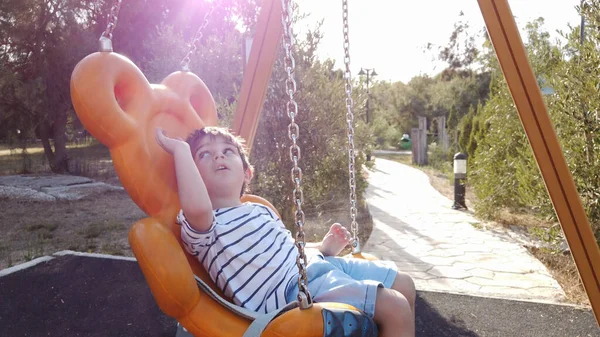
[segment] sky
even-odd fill
[[[429,43],[439,46],[446,46],[455,23],[460,19],[467,22],[475,32],[482,29],[485,25],[477,0],[348,0],[351,65],[352,76],[356,76],[361,67],[377,70],[377,80],[408,82],[412,77],[422,74],[434,75],[443,69],[443,64],[434,60],[436,54],[423,52],[424,47]],[[318,57],[322,59],[329,58],[335,59],[338,67],[343,67],[343,39],[342,2],[338,0],[298,0],[299,11],[311,15],[293,29],[300,33],[307,27],[314,27],[317,21],[324,19],[322,30],[324,36],[317,51]],[[573,26],[579,26],[581,19],[575,8],[581,0],[507,0],[522,32],[526,23],[540,17],[545,19],[545,27],[553,39],[559,38],[558,29],[566,31],[569,23]],[[462,10],[464,17],[458,18]]]

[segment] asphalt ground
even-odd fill
[[[65,255],[7,275],[0,277],[0,336],[60,336],[64,337],[81,336],[91,337],[100,336],[140,337],[145,336],[176,336],[176,321],[165,315],[159,310],[139,268],[135,261],[119,260],[105,258]],[[416,336],[438,337],[443,336],[600,336],[600,330],[591,310],[570,306],[478,297],[436,292],[419,291],[416,306]]]

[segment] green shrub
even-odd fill
[[[299,164],[303,173],[301,185],[304,193],[303,210],[307,216],[326,211],[333,205],[348,207],[349,186],[348,181],[348,159],[346,127],[346,107],[343,74],[339,71],[335,71],[333,62],[327,61],[323,63],[313,60],[311,48],[301,49],[295,54],[297,91],[295,99],[298,104],[299,113],[296,119],[300,132],[298,143],[301,149],[301,157]],[[253,193],[260,195],[271,201],[279,211],[285,224],[292,230],[294,221],[292,196],[293,186],[291,179],[290,140],[288,136],[288,126],[290,122],[285,109],[288,98],[285,91],[285,82],[286,74],[282,68],[282,61],[280,57],[275,66],[267,96],[257,131],[250,159],[255,167],[255,177],[250,187]],[[355,145],[357,152],[355,167],[356,172],[357,198],[360,204],[367,184],[362,172],[364,161],[363,149],[367,139],[367,130],[363,123],[355,119]]]

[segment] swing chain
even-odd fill
[[[284,66],[287,74],[287,78],[285,82],[286,90],[289,100],[286,105],[286,109],[290,122],[288,129],[288,135],[293,144],[290,147],[290,158],[293,163],[293,167],[291,171],[291,177],[294,184],[294,189],[292,195],[296,208],[295,213],[295,224],[296,228],[295,243],[299,253],[297,256],[296,261],[299,271],[298,284],[298,299],[300,309],[309,309],[312,305],[312,298],[308,289],[308,279],[306,273],[307,258],[305,252],[305,236],[304,229],[305,215],[302,209],[302,204],[304,200],[303,193],[301,186],[302,178],[302,171],[298,164],[301,157],[301,151],[298,145],[299,131],[299,127],[295,120],[298,113],[298,105],[294,98],[297,87],[294,76],[295,66],[295,62],[292,50],[294,39],[291,25],[292,7],[290,0],[281,0],[282,6],[283,42],[285,49]]]
[[[215,1],[212,1],[210,10],[205,14],[203,23],[198,29],[195,34],[193,39],[189,46],[189,49],[186,55],[183,59],[180,64],[182,71],[186,71],[186,72],[190,71],[189,64],[191,60],[191,56],[196,52],[200,44],[200,41],[203,36],[203,31],[207,26],[209,22],[210,17],[215,9]]]
[[[348,0],[342,0],[343,14],[343,24],[344,46],[345,58],[344,56],[345,68],[345,72],[344,76],[346,80],[345,87],[347,112],[346,117],[347,123],[349,170],[350,203],[351,223],[351,230],[353,238],[352,245],[352,253],[357,254],[361,252],[360,242],[358,236],[358,225],[356,221],[357,212],[356,201],[355,159],[354,134],[354,115],[352,111],[353,106],[352,91],[352,80],[350,66],[350,47],[349,36],[348,13]]]
[[[118,16],[122,2],[122,0],[115,0],[110,10],[110,12],[107,18],[108,21],[106,29],[103,32],[99,40],[100,44],[100,51],[113,52],[112,45],[112,39],[113,35],[112,34],[117,24]]]

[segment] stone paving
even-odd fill
[[[123,190],[123,187],[110,185],[102,182],[97,182],[91,179],[85,177],[66,175],[51,174],[42,176],[34,175],[24,175],[0,176],[0,198],[17,199],[22,199],[38,201],[77,200],[90,196],[104,193],[108,191]]]
[[[373,232],[363,250],[384,259],[394,261],[400,270],[412,275],[418,290],[439,291],[472,295],[556,303],[565,302],[565,296],[562,289],[543,264],[507,234],[477,229],[478,220],[468,213],[451,209],[452,201],[442,195],[432,187],[426,174],[409,166],[383,159],[376,159],[374,172],[370,172],[367,200],[374,224]]]

